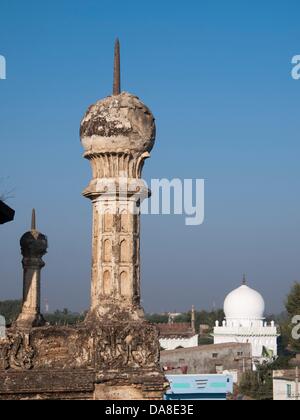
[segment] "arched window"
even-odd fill
[[[111,256],[112,252],[111,247],[111,243],[109,239],[108,239],[104,241],[104,250],[103,254],[104,258],[104,262],[110,262],[111,260]]]
[[[128,276],[127,272],[123,271],[120,275],[120,292],[122,296],[130,296],[130,287],[128,283]]]
[[[128,244],[126,240],[125,239],[121,242],[120,247],[120,261],[123,262],[128,262],[129,260],[129,255]]]
[[[104,231],[106,232],[110,232],[112,230],[113,224],[113,216],[108,210],[104,215]]]
[[[103,275],[103,289],[104,295],[105,295],[109,296],[110,295],[112,291],[111,282],[111,275],[109,271],[105,271]]]

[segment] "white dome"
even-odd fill
[[[242,285],[227,296],[224,303],[224,310],[226,319],[238,319],[261,320],[264,318],[265,304],[264,300],[260,293],[252,289],[246,285]]]

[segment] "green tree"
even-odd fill
[[[222,309],[211,311],[195,311],[195,323],[196,331],[198,331],[201,324],[209,325],[210,329],[209,333],[211,333],[215,324],[217,320],[221,323],[224,319],[225,315]],[[146,317],[149,322],[156,323],[168,323],[168,314],[148,314]],[[174,320],[175,323],[191,323],[191,311],[180,314]],[[211,342],[211,339],[208,340]],[[207,337],[209,338],[209,334]]]
[[[247,372],[243,374],[240,384],[239,389],[242,394],[255,400],[272,400],[273,396],[273,390],[272,371],[269,365],[263,365],[257,367],[257,372]]]
[[[57,310],[53,313],[44,315],[45,321],[52,325],[75,325],[84,320],[86,313],[80,314],[71,312],[66,308],[61,311]]]
[[[168,315],[156,314],[147,314],[146,317],[147,320],[152,323],[156,324],[163,323],[167,323],[168,321]]]
[[[9,301],[4,301],[0,302],[0,315],[4,316],[6,320],[6,324],[9,325],[16,320],[21,310],[22,302],[18,300],[7,300]]]
[[[292,288],[290,293],[287,298],[286,303],[286,307],[289,317],[289,321],[288,326],[286,326],[287,331],[289,338],[289,345],[292,351],[300,352],[300,341],[298,340],[294,340],[292,336],[292,330],[294,326],[292,323],[292,319],[297,315],[300,315],[300,283],[296,282]]]
[[[287,311],[290,316],[299,315],[300,315],[300,283],[295,283],[289,295],[288,296],[286,303],[286,307]]]

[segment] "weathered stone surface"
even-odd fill
[[[156,131],[154,118],[150,110],[137,97],[123,91],[120,95],[108,97],[98,102],[90,107],[82,121],[80,130],[80,134],[85,152],[102,153],[122,152],[133,153],[150,152],[154,145]]]
[[[34,328],[27,333],[12,329],[8,329],[7,338],[0,341],[1,360],[2,364],[0,369],[4,370],[13,369],[29,370],[33,369],[94,368],[98,371],[120,371],[124,369],[157,368],[159,364],[158,332],[156,328],[144,321],[138,322],[103,322],[94,324],[84,323],[75,327],[50,327]]]
[[[36,230],[36,219],[35,210],[32,211],[32,223],[31,230],[23,235],[20,241],[21,250],[23,257],[22,263],[23,267],[23,297],[22,310],[15,324],[21,329],[27,329],[33,327],[37,327],[45,324],[44,320],[40,312],[40,288],[41,270],[45,265],[42,257],[47,253],[48,243],[47,237]]]
[[[94,370],[67,370],[65,369],[60,371],[42,370],[22,372],[17,372],[11,371],[4,373],[0,371],[0,399],[85,399],[92,399],[94,390],[95,374]]]
[[[75,393],[79,393],[78,398],[98,399],[100,390],[105,389],[105,396],[112,385],[111,399],[115,398],[119,395],[124,397],[127,388],[133,386],[133,395],[147,399],[147,389],[153,398],[161,398],[164,387],[164,379],[159,367],[158,331],[155,327],[145,322],[108,322],[94,325],[84,323],[75,327],[50,327],[34,328],[28,333],[21,332],[15,329],[8,329],[7,339],[0,341],[0,399],[18,399],[28,398],[32,399],[65,398],[76,398]],[[131,392],[126,396],[130,400]]]

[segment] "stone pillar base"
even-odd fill
[[[46,322],[45,321],[42,315],[38,313],[36,314],[31,314],[21,313],[17,319],[15,323],[15,326],[19,329],[30,329],[36,327],[40,327],[44,326]]]

